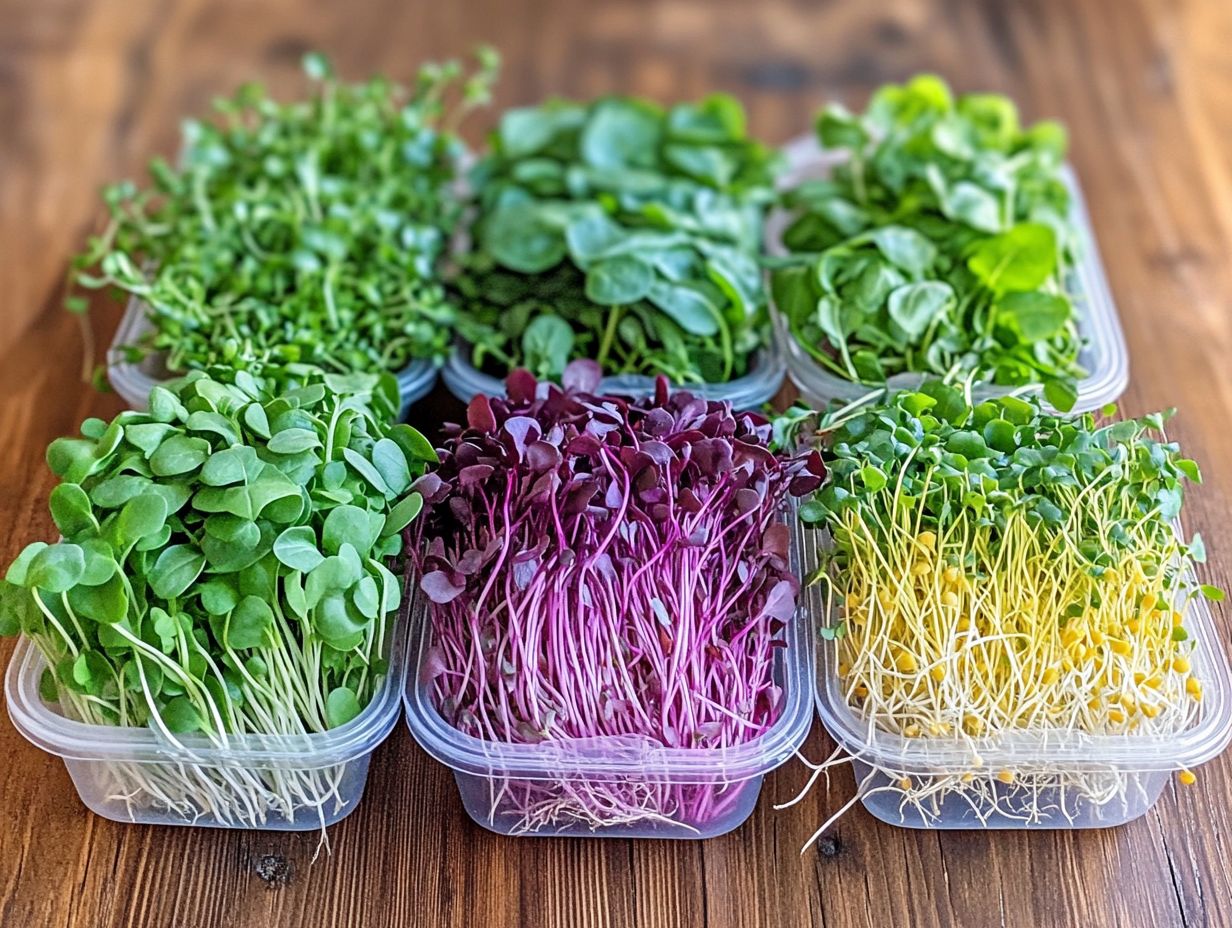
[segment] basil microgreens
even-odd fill
[[[410,90],[378,77],[360,84],[342,84],[319,55],[307,56],[304,69],[317,88],[310,100],[285,104],[271,100],[259,85],[250,84],[215,104],[220,123],[186,121],[179,168],[157,158],[150,163],[151,186],[142,190],[125,181],[103,191],[112,222],[75,261],[73,279],[86,288],[114,287],[143,301],[154,327],[150,335],[129,349],[131,360],[164,351],[171,372],[199,368],[244,356],[314,364],[336,372],[398,370],[416,358],[441,357],[449,343],[454,313],[435,274],[460,210],[449,192],[462,146],[453,129],[471,108],[487,102],[497,66],[496,54],[483,50],[475,73],[465,78],[458,61],[423,66]],[[450,109],[441,98],[461,82],[460,101]],[[74,295],[65,304],[72,311],[85,312],[86,300]]]
[[[412,483],[437,456],[426,439],[407,425],[389,425],[397,389],[390,375],[337,375],[298,365],[256,376],[248,371],[196,371],[151,392],[148,412],[124,411],[111,422],[85,420],[79,438],[59,438],[48,447],[47,460],[61,481],[50,496],[50,510],[63,538],[58,544],[32,543],[15,559],[0,587],[0,634],[24,633],[36,644],[49,664],[42,690],[73,718],[97,724],[153,727],[169,735],[188,732],[289,734],[320,731],[348,722],[367,705],[385,672],[390,617],[400,601],[401,584],[383,562],[401,551],[403,530],[423,505]]]
[[[676,382],[724,382],[746,372],[750,355],[765,341],[765,295],[759,263],[762,209],[770,202],[777,159],[773,152],[745,135],[744,112],[735,100],[716,94],[695,105],[683,104],[667,109],[629,98],[607,98],[585,105],[559,101],[506,113],[493,137],[491,154],[478,166],[479,214],[474,230],[476,251],[467,257],[455,285],[463,312],[462,334],[472,343],[472,362],[502,373],[522,365],[541,378],[559,379],[570,358],[593,358],[609,373],[663,374]]]
[[[823,367],[848,380],[877,384],[905,371],[1006,385],[1049,384],[1048,400],[1062,410],[1073,407],[1081,343],[1066,283],[1076,246],[1076,233],[1069,221],[1070,196],[1059,175],[1067,141],[1061,126],[1046,122],[1020,129],[1016,108],[1004,96],[975,94],[955,98],[942,80],[922,75],[903,85],[888,85],[876,93],[863,117],[832,104],[818,116],[817,131],[824,148],[845,150],[849,158],[826,180],[803,183],[785,198],[797,215],[782,241],[800,259],[774,273],[773,295],[795,338]]]

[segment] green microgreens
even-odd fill
[[[423,501],[411,484],[436,457],[428,441],[407,425],[388,426],[398,391],[391,375],[327,374],[305,365],[253,374],[247,371],[196,371],[151,392],[148,412],[123,411],[111,423],[89,418],[79,438],[60,438],[48,447],[47,460],[61,481],[51,494],[50,509],[63,540],[32,543],[14,560],[0,589],[0,634],[25,633],[48,663],[41,690],[72,718],[99,725],[148,726],[170,738],[197,731],[224,745],[229,734],[290,735],[322,731],[346,723],[368,704],[385,674],[391,617],[400,602],[401,584],[384,562],[401,551],[403,527],[418,514]],[[228,800],[193,793],[207,786],[185,772],[176,804],[252,823],[260,810],[294,792],[284,782],[295,772],[282,770],[279,783],[246,780]],[[167,804],[169,784],[151,771],[151,779],[133,782],[128,794]]]
[[[844,150],[848,157],[827,180],[805,182],[785,197],[797,216],[782,241],[799,259],[774,273],[774,300],[800,345],[825,368],[848,380],[878,385],[898,373],[912,372],[1012,386],[1044,383],[1053,406],[1068,410],[1074,401],[1081,341],[1067,285],[1077,238],[1069,219],[1070,196],[1059,174],[1067,140],[1058,124],[1044,122],[1023,130],[1012,102],[998,95],[968,94],[955,99],[942,80],[923,75],[905,84],[879,89],[862,117],[833,104],[819,114],[817,131],[824,148]]]
[[[593,358],[609,373],[663,374],[678,383],[723,382],[746,373],[751,355],[765,342],[765,294],[759,264],[762,212],[771,199],[777,156],[745,135],[744,114],[737,101],[716,94],[695,105],[681,104],[667,110],[629,98],[605,98],[587,105],[559,101],[506,113],[492,140],[492,152],[475,171],[480,209],[475,231],[476,251],[467,257],[456,284],[474,364],[500,373],[524,365],[539,377],[558,379],[569,359]]]
[[[409,90],[379,77],[357,85],[339,82],[320,55],[307,56],[304,69],[317,88],[310,100],[281,104],[253,83],[215,104],[219,123],[187,120],[178,168],[158,158],[150,163],[151,186],[141,190],[125,181],[103,192],[112,220],[73,265],[73,281],[87,288],[113,287],[142,301],[154,330],[129,349],[132,361],[162,351],[173,373],[247,357],[314,364],[336,372],[398,370],[416,358],[441,358],[451,339],[453,311],[436,276],[460,210],[450,191],[462,146],[454,131],[462,115],[487,101],[498,62],[494,53],[483,50],[475,73],[465,77],[458,62],[425,65]],[[66,308],[84,314],[87,304],[81,296],[70,296]],[[458,100],[449,106],[445,98],[459,83]]]

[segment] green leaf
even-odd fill
[[[204,555],[199,549],[187,544],[178,544],[167,548],[160,553],[149,573],[148,579],[151,589],[160,599],[169,600],[179,597],[195,582],[205,565]]]
[[[176,734],[185,734],[201,730],[203,726],[201,715],[186,696],[180,696],[170,698],[158,713],[169,731]]]
[[[1046,401],[1060,412],[1067,412],[1072,409],[1078,398],[1076,386],[1072,381],[1055,379],[1045,382],[1043,391]]]
[[[1055,272],[1057,264],[1057,248],[1056,237],[1051,227],[1040,223],[1021,223],[1004,233],[980,241],[974,248],[968,261],[969,268],[993,293],[1002,294],[1012,291],[1035,291]]]
[[[362,710],[360,703],[354,691],[348,687],[340,686],[330,691],[326,699],[326,719],[330,728],[340,727],[358,716]]]
[[[697,291],[685,285],[674,285],[656,281],[650,288],[648,298],[685,331],[698,336],[713,336],[719,333],[718,311],[708,300]]]
[[[408,495],[393,506],[386,515],[382,535],[389,535],[399,532],[413,521],[423,508],[423,499],[418,492]]]
[[[24,585],[37,588],[50,593],[61,593],[69,590],[81,580],[85,569],[85,558],[82,548],[76,544],[63,542],[39,549],[34,553],[25,572]],[[10,570],[9,580],[15,581]]]
[[[173,435],[162,443],[150,457],[150,468],[156,476],[164,477],[175,476],[188,473],[203,465],[210,451],[210,444],[204,439],[180,435]]]
[[[267,445],[269,451],[279,454],[295,454],[321,447],[320,437],[314,432],[304,428],[292,427],[278,432],[272,436]]]
[[[290,568],[304,572],[310,571],[324,560],[324,556],[318,549],[315,531],[309,526],[295,526],[286,529],[278,536],[273,545],[274,554],[280,562]]]
[[[164,498],[158,495],[142,495],[129,500],[119,512],[116,525],[119,536],[127,544],[160,531],[164,526],[168,516],[167,504]]]
[[[57,527],[64,536],[71,537],[96,527],[96,523],[92,514],[90,501],[85,491],[79,485],[68,483],[60,483],[51,491],[49,505],[53,519]]]
[[[568,363],[573,350],[574,334],[569,324],[555,314],[543,314],[534,318],[523,332],[521,344],[525,366],[537,375],[552,378],[559,377]]]
[[[1072,307],[1067,297],[1036,291],[1014,291],[1003,295],[996,303],[996,311],[1000,320],[1012,324],[1021,334],[1024,339],[1031,342],[1044,340],[1052,337],[1061,331],[1074,315]]]
[[[377,539],[368,511],[352,505],[342,505],[330,511],[325,519],[322,531],[322,544],[324,549],[331,554],[339,554],[343,545],[348,544],[361,553],[369,551]]]
[[[891,225],[877,229],[869,236],[888,261],[912,276],[917,278],[925,275],[937,257],[937,249],[929,240],[915,230],[900,226]]]
[[[273,627],[274,617],[271,607],[262,599],[251,595],[243,598],[228,619],[225,645],[236,650],[261,647],[266,643],[266,631]]]
[[[640,258],[629,255],[620,255],[595,262],[587,271],[585,289],[588,298],[602,305],[626,305],[647,297],[656,277],[651,266]]]
[[[1225,600],[1225,592],[1216,586],[1204,584],[1200,586],[1200,590],[1203,596],[1210,601],[1221,602]]]
[[[943,315],[954,303],[954,293],[950,285],[936,281],[927,281],[898,287],[890,293],[888,303],[889,315],[911,339],[918,338],[938,316]]]
[[[585,162],[597,168],[618,169],[631,166],[648,167],[652,165],[659,146],[661,115],[653,106],[635,101],[614,99],[597,104],[579,139],[579,154]]]

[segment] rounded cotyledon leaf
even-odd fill
[[[318,548],[316,534],[312,526],[295,526],[285,529],[275,540],[273,550],[276,558],[284,565],[294,570],[309,572],[321,563],[325,557]]]

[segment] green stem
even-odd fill
[[[614,306],[608,318],[596,358],[596,362],[602,368],[612,347],[618,323],[624,310],[624,306]]]

